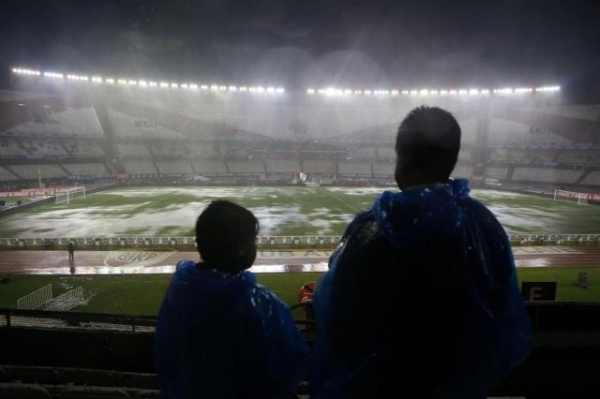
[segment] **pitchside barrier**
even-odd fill
[[[53,238],[0,238],[0,249],[37,249],[66,250],[69,241],[74,241],[76,249],[97,250],[135,248],[193,249],[195,245],[195,237],[165,237],[127,236],[123,237],[118,236],[114,237],[87,237],[73,238],[69,237]],[[262,249],[334,249],[340,241],[341,236],[258,236],[257,241],[257,248]],[[600,234],[510,234],[509,238],[512,245],[543,245],[548,244],[557,245],[580,244],[600,244]]]

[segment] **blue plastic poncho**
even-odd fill
[[[235,275],[213,270],[199,270],[193,261],[182,261],[178,263],[160,310],[155,337],[155,362],[162,397],[175,399],[196,398],[289,398],[295,397],[299,383],[307,378],[309,347],[299,332],[286,305],[267,289],[257,284],[254,275],[246,270]]]
[[[457,179],[439,187],[410,190],[394,193],[385,191],[377,197],[371,209],[356,216],[348,227],[338,248],[330,258],[330,269],[317,283],[313,303],[317,320],[317,336],[310,385],[312,398],[484,398],[528,355],[531,341],[529,320],[518,288],[513,255],[507,235],[493,214],[479,202],[469,196],[468,180]]]

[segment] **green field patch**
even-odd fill
[[[0,237],[7,238],[14,238],[18,237],[23,233],[31,231],[29,230],[31,229],[26,229],[20,228],[22,229],[16,228],[4,228],[0,227]]]
[[[126,236],[135,236],[144,235],[144,233],[148,230],[145,228],[135,228],[131,229],[128,229],[123,232],[123,235]]]
[[[160,305],[172,276],[164,274],[156,275],[147,275],[92,275],[70,276],[48,275],[26,275],[10,276],[8,282],[0,285],[0,308],[17,308],[17,299],[51,283],[54,297],[80,286],[81,286],[87,299],[87,304],[75,307],[72,311],[120,314],[157,315]],[[299,289],[307,282],[316,279],[322,273],[280,273],[264,274],[257,274],[257,282],[272,289],[279,298],[289,305],[296,304]]]
[[[556,301],[591,302],[600,302],[600,268],[583,268],[575,267],[531,268],[517,268],[519,284],[525,281],[532,282],[557,282]],[[587,272],[588,284],[588,288],[582,288],[576,285],[579,272]]]
[[[160,236],[177,236],[175,235],[181,231],[181,230],[179,226],[165,226],[158,229],[157,235]]]
[[[8,282],[0,285],[0,308],[17,308],[17,299],[47,284],[52,284],[54,297],[74,288],[82,286],[88,303],[77,307],[72,310],[77,311],[122,314],[157,315],[158,311],[171,277],[167,274],[149,275],[83,275],[79,276],[37,275],[10,276]],[[518,268],[519,284],[524,281],[536,282],[557,281],[557,301],[576,302],[600,302],[600,268]],[[303,285],[310,281],[317,281],[322,273],[260,273],[256,275],[259,283],[271,289],[285,304],[292,305],[298,303],[298,292]],[[578,273],[585,270],[588,275],[588,288],[581,288],[576,285]]]
[[[31,231],[35,233],[41,233],[52,232],[55,230],[51,228],[44,228],[42,229],[35,229]]]
[[[253,211],[258,218],[262,235],[298,235],[302,236],[341,235],[352,218],[359,212],[370,208],[377,195],[382,192],[382,188],[306,187],[145,187],[117,188],[77,198],[69,204],[46,204],[3,217],[0,237],[26,238],[37,234],[36,230],[58,237],[65,236],[87,237],[92,236],[115,236],[131,234],[149,236],[192,236],[196,218],[209,202],[216,199],[227,199],[237,202]],[[600,233],[600,213],[595,205],[582,206],[568,201],[555,201],[551,198],[490,190],[473,190],[472,195],[489,207],[509,233]]]

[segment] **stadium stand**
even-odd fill
[[[94,91],[100,100],[92,106],[87,94],[74,90],[49,96],[42,92],[1,92],[0,99],[0,184],[14,189],[39,186],[40,179],[51,185],[91,179],[92,186],[105,178],[112,183],[124,180],[133,184],[171,183],[173,176],[188,178],[188,184],[249,184],[259,180],[266,184],[298,184],[302,173],[308,182],[366,186],[393,181],[393,143],[398,117],[422,99],[402,96],[395,100],[343,102],[316,96],[308,98],[299,93],[285,93],[288,100],[263,97],[232,100],[231,96],[200,95],[185,103],[174,91],[169,101],[157,101],[162,97],[149,95],[146,99],[126,91]],[[0,351],[0,397],[41,398],[158,397],[152,359],[153,320],[126,319],[114,315],[60,314],[0,310],[0,342],[11,342]],[[550,192],[565,185],[580,193],[600,189],[600,151],[598,106],[561,106],[545,100],[538,103],[533,99],[493,111],[488,115],[477,113],[479,108],[467,99],[439,99],[458,115],[463,132],[463,146],[454,175],[470,178],[493,179],[494,186]],[[554,397],[589,397],[589,391],[600,392],[596,366],[600,353],[600,312],[595,304],[540,303],[527,305],[537,334],[531,357],[494,394],[499,396]],[[111,248],[174,244],[172,239],[162,237],[78,237],[78,246]],[[514,242],[587,241],[587,237],[515,235]],[[9,247],[42,248],[48,244],[30,239],[1,242]],[[294,237],[278,238],[268,245],[287,247]],[[308,237],[306,247],[319,246],[318,237]],[[50,245],[62,248],[61,238],[55,238]],[[335,244],[340,237],[332,237],[328,245]]]

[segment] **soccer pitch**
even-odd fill
[[[341,235],[348,223],[357,212],[368,209],[382,188],[302,187],[239,187],[146,187],[118,188],[87,195],[67,203],[42,205],[1,219],[0,237],[69,237],[102,236],[193,236],[195,219],[207,204],[214,199],[227,199],[235,201],[252,210],[258,217],[261,227],[260,235]],[[47,284],[53,284],[55,296],[75,287],[83,287],[87,299],[85,304],[75,307],[76,311],[155,315],[171,275],[145,275],[105,275],[23,275],[11,276],[10,283],[0,290],[0,307],[15,307],[17,299]],[[600,213],[595,205],[582,206],[575,203],[537,196],[490,190],[472,190],[472,196],[480,200],[492,210],[509,233],[600,233]],[[517,273],[520,281],[558,281],[557,301],[598,301],[600,297],[600,268],[563,268],[520,268]],[[322,273],[261,273],[257,275],[259,282],[269,287],[289,305],[296,303],[299,288],[308,281],[317,279]],[[577,274],[584,269],[589,274],[590,289],[581,289],[574,284]]]
[[[209,202],[215,199],[228,199],[239,203],[254,212],[260,223],[260,235],[289,236],[341,235],[348,223],[356,213],[370,207],[381,188],[300,187],[148,187],[118,188],[87,195],[67,203],[42,205],[10,216],[3,217],[0,229],[0,238],[54,237],[161,236],[193,236],[196,217]],[[573,234],[600,233],[600,213],[597,206],[592,205],[584,206],[565,201],[555,201],[551,198],[492,190],[472,190],[471,194],[489,207],[509,233],[566,233]]]

